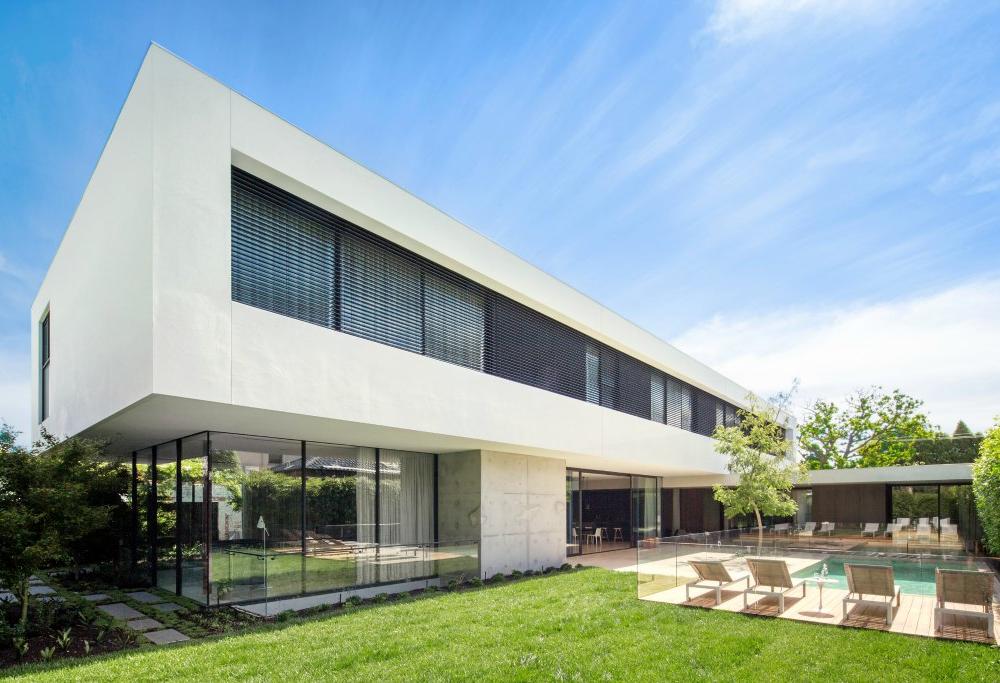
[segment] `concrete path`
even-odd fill
[[[174,629],[166,629],[162,630],[143,633],[143,636],[151,642],[157,645],[163,645],[190,640],[189,637]]]
[[[137,610],[123,603],[113,603],[111,604],[98,606],[98,609],[116,619],[123,620],[140,619],[146,616]]]

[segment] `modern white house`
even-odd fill
[[[111,438],[114,452],[134,464],[133,562],[144,563],[158,584],[211,603],[381,585],[440,575],[453,563],[481,576],[560,565],[574,554],[621,548],[681,526],[680,519],[703,514],[703,506],[688,508],[672,482],[718,480],[726,469],[709,436],[718,424],[732,424],[749,391],[154,45],[150,47],[32,308],[35,431]]]

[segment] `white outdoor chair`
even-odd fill
[[[900,526],[904,528],[909,527],[911,522],[911,518],[907,517],[896,518],[896,523],[900,525]]]
[[[866,523],[862,532],[862,537],[870,534],[873,538],[879,533],[880,527],[880,523]]]
[[[785,533],[789,533],[791,529],[791,523],[779,523],[774,525],[773,530],[774,534]]]
[[[813,536],[815,531],[816,526],[816,522],[809,521],[805,523],[802,529],[797,533],[801,536]]]
[[[916,531],[917,540],[930,541],[931,533],[931,525],[927,522],[920,522],[917,526],[917,533]]]
[[[706,561],[690,560],[688,563],[697,574],[699,582],[686,584],[685,587],[686,601],[690,601],[690,588],[707,588],[713,590],[715,594],[715,605],[722,603],[722,590],[734,584],[744,581],[749,589],[750,575],[744,574],[733,576],[721,561]],[[709,583],[700,583],[702,581]]]
[[[588,535],[588,543],[592,543],[599,548],[603,548],[604,532],[604,527],[597,527],[593,534]]]
[[[831,522],[823,522],[820,529],[820,533],[825,533],[829,536],[832,535],[835,528],[835,523]]]

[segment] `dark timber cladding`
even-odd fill
[[[493,291],[234,167],[232,173],[232,296],[235,301],[510,380],[705,435],[711,434],[717,425],[737,423],[735,406],[654,368],[511,299]]]

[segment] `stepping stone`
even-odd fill
[[[32,595],[43,595],[52,594],[56,592],[55,590],[50,587],[43,585],[33,585],[29,587],[29,593]]]
[[[105,594],[101,593],[91,594],[82,596],[84,600],[91,602],[98,602],[108,600],[109,596]]]
[[[44,583],[41,579],[35,578],[33,577],[29,579],[29,585],[33,586],[36,585],[43,585]]]
[[[154,603],[161,602],[164,598],[146,591],[137,591],[130,593],[126,593],[127,597],[142,603]]]
[[[144,614],[123,603],[115,603],[111,604],[98,606],[98,609],[116,619],[125,620],[145,618]]]
[[[160,622],[151,618],[143,618],[129,621],[125,624],[130,628],[137,631],[147,631],[155,629],[161,629],[164,625]]]
[[[12,602],[17,600],[15,596],[11,591],[0,590],[0,602],[5,602],[10,601]]]
[[[190,640],[187,636],[174,629],[166,629],[164,630],[148,632],[143,634],[146,639],[157,645],[162,645]]]
[[[61,596],[48,594],[38,595],[37,599],[42,601],[59,602],[65,602],[65,598]]]
[[[164,603],[151,605],[152,608],[164,613],[177,612],[175,611],[186,609],[180,605],[173,603],[168,602]]]

